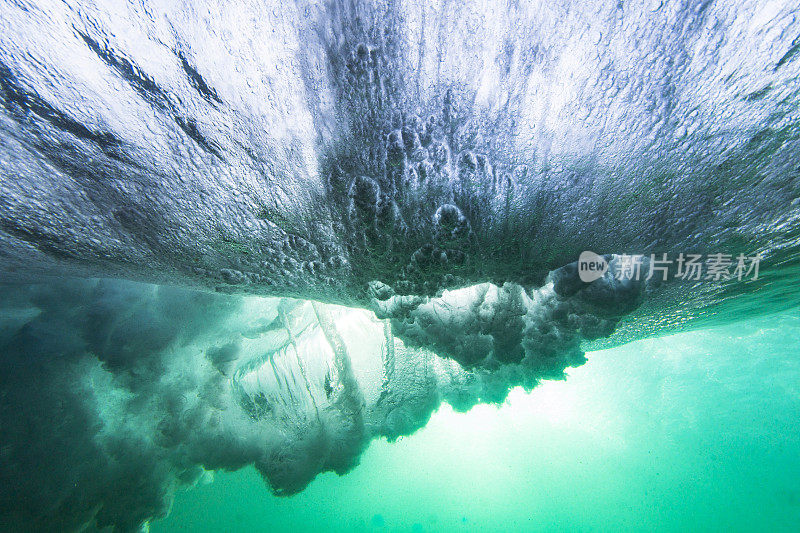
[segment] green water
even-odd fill
[[[800,527],[800,311],[795,311],[722,327],[635,342],[621,347],[588,353],[589,363],[571,371],[565,382],[546,382],[529,394],[516,389],[503,407],[481,405],[462,415],[443,405],[424,429],[395,443],[373,442],[354,471],[342,477],[330,473],[319,476],[304,493],[288,498],[273,497],[253,468],[233,473],[217,473],[213,483],[180,491],[168,518],[151,524],[152,532],[189,531],[716,531],[797,531]]]

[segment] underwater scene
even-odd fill
[[[647,531],[800,532],[800,5],[787,0],[257,0],[0,0],[0,532],[370,532]]]

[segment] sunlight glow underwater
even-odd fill
[[[621,347],[588,353],[588,363],[570,371],[567,381],[546,381],[529,393],[515,388],[503,406],[479,405],[462,414],[443,404],[423,429],[394,443],[374,441],[355,470],[342,478],[330,473],[321,475],[303,492],[290,498],[276,498],[262,490],[262,479],[251,469],[232,474],[218,473],[214,483],[179,492],[170,517],[152,524],[151,531],[203,530],[212,531],[269,529],[273,531],[597,531],[794,531],[800,519],[800,314],[796,311],[722,327],[639,341]]]
[[[243,0],[141,1],[15,0],[0,2],[0,531],[370,531],[626,531],[797,531],[800,520],[800,315],[800,14],[796,0],[662,0],[591,2],[580,0]],[[652,266],[660,253],[759,257],[760,277],[683,279],[678,262],[660,278],[624,279],[611,274],[633,256]],[[591,282],[580,278],[580,257],[587,252],[609,270]]]

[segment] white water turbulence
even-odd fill
[[[502,403],[514,386],[528,390],[585,362],[585,350],[685,329],[709,327],[800,305],[800,8],[792,1],[703,0],[627,2],[354,0],[221,2],[0,0],[0,527],[11,530],[138,530],[167,513],[176,487],[253,464],[276,494],[294,495],[322,472],[352,470],[370,440],[412,434],[443,401],[463,412],[478,403]],[[630,255],[642,258],[644,271],[661,253],[761,257],[758,277],[684,280],[672,265],[663,277],[622,280],[612,274]],[[576,260],[590,249],[611,268],[592,282],[581,281]]]
[[[504,400],[510,378],[481,369],[469,370],[424,348],[409,347],[392,335],[389,320],[379,320],[369,311],[300,300],[220,295],[127,282],[92,280],[5,288],[1,335],[3,408],[0,417],[4,431],[1,499],[5,524],[57,530],[80,528],[84,524],[134,531],[153,518],[166,516],[175,486],[197,481],[217,469],[233,470],[253,464],[277,494],[300,492],[320,471],[344,473],[353,467],[370,440],[380,437],[393,441],[422,427],[443,400],[464,411],[483,399]],[[554,378],[566,362],[558,359],[541,368]]]

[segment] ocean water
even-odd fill
[[[795,0],[240,0],[0,0],[0,531],[682,531],[800,531],[800,431],[800,9]]]
[[[516,388],[502,406],[479,405],[462,414],[443,404],[422,430],[395,443],[373,442],[355,469],[343,478],[331,473],[320,475],[303,493],[284,499],[264,491],[262,478],[253,470],[216,474],[213,482],[178,493],[169,518],[151,523],[152,532],[193,531],[666,531],[796,531],[800,520],[800,314],[797,310],[731,325],[635,342],[618,348],[589,352],[587,364],[569,372],[568,380],[545,382],[528,394]]]

